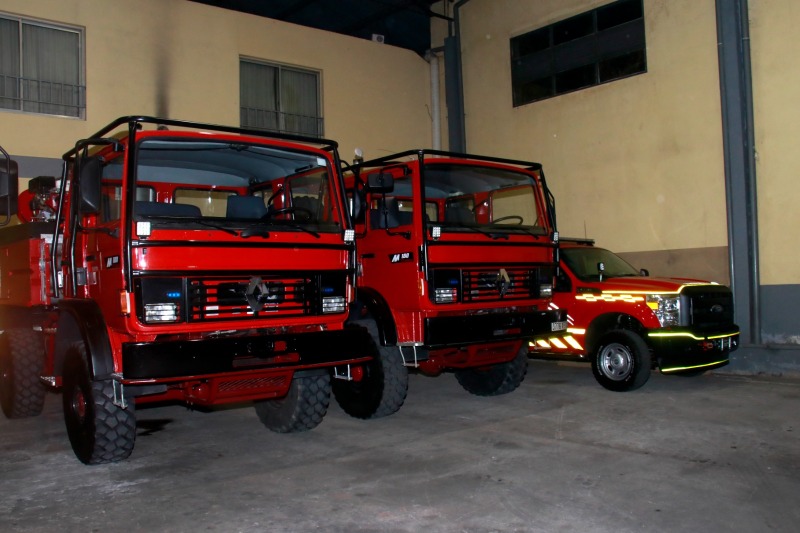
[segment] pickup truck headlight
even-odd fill
[[[648,305],[654,312],[662,327],[679,326],[681,322],[681,312],[680,295],[648,294],[646,300]]]

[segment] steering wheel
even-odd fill
[[[501,217],[492,221],[493,224],[508,220],[515,220],[517,221],[517,225],[521,225],[522,224],[524,220],[522,216],[516,215],[509,215],[507,216]]]

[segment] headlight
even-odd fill
[[[681,322],[681,312],[680,297],[677,295],[648,294],[646,299],[648,305],[655,313],[662,327],[675,326],[679,326]]]
[[[341,313],[345,312],[347,305],[346,296],[346,275],[340,272],[322,273],[319,279],[319,285],[321,312],[326,314],[331,313]]]
[[[439,304],[457,303],[459,300],[459,294],[461,291],[461,274],[459,270],[434,270],[432,278],[432,289],[431,293],[434,303]]]
[[[137,312],[140,321],[146,324],[161,324],[181,322],[185,321],[185,297],[184,280],[180,278],[140,278],[135,281],[135,291],[138,303]]]

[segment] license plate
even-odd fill
[[[551,331],[553,332],[566,330],[567,328],[567,322],[565,321],[558,321],[556,322],[552,322],[551,325]]]

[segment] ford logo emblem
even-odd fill
[[[714,313],[722,313],[723,311],[723,306],[719,304],[714,304],[710,309],[711,312]]]

